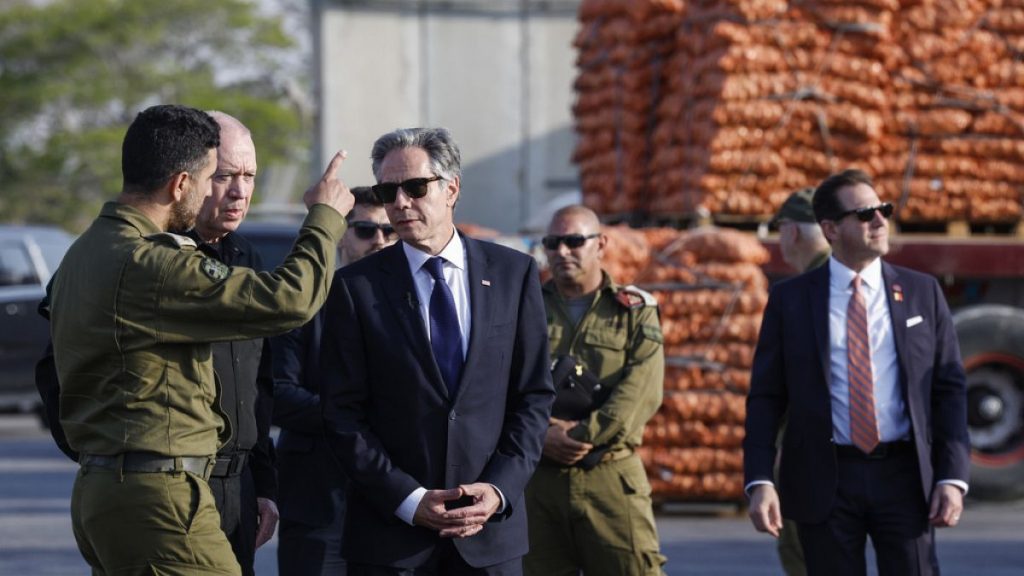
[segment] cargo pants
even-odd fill
[[[71,505],[73,532],[81,553],[92,568],[94,576],[156,575],[160,576],[211,575],[240,576],[240,567],[220,526],[220,518],[207,482],[191,472],[165,472],[143,473],[84,467],[78,473],[73,490]]]
[[[526,490],[530,549],[524,560],[524,576],[577,576],[581,569],[586,576],[661,576],[666,559],[659,551],[659,541],[652,508],[651,491],[642,463],[637,455],[632,454],[625,458],[601,463],[589,471],[576,467],[563,467],[544,461],[539,465]]]

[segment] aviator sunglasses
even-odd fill
[[[833,220],[838,221],[847,216],[852,214],[856,215],[858,220],[865,223],[870,222],[874,219],[874,215],[876,211],[880,213],[884,219],[889,219],[894,210],[893,204],[886,202],[879,205],[859,208],[849,210],[839,213]]]
[[[366,221],[354,221],[349,223],[349,227],[351,228],[358,239],[365,240],[369,240],[375,237],[379,228],[385,239],[390,237],[395,234],[395,230],[391,224],[378,224],[374,222]]]
[[[408,196],[413,199],[418,199],[423,197],[428,193],[429,187],[429,183],[436,181],[441,180],[441,176],[413,178],[400,182],[394,182],[380,183],[370,187],[380,201],[386,204],[394,203],[396,199],[399,188],[403,189]]]
[[[577,249],[583,246],[587,240],[598,237],[600,233],[596,233],[588,235],[576,234],[564,235],[560,236],[554,235],[545,236],[541,240],[543,247],[548,250],[557,250],[560,244],[564,243],[569,249]]]

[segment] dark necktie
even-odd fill
[[[456,394],[464,361],[462,347],[462,338],[453,296],[443,274],[444,259],[440,257],[431,257],[424,266],[435,280],[429,303],[430,331],[430,341],[434,356],[452,399]]]
[[[853,444],[866,454],[872,452],[879,442],[879,436],[874,404],[873,381],[865,304],[859,289],[861,284],[861,277],[857,274],[851,283],[853,290],[847,310],[847,333],[850,428]]]

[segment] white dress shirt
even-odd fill
[[[468,287],[469,279],[465,248],[457,231],[446,246],[437,256],[444,258],[443,275],[452,293],[462,337],[462,350],[464,359],[468,350],[471,322],[470,300]],[[435,281],[429,271],[423,267],[433,256],[402,242],[402,247],[405,254],[414,283],[421,316],[430,339],[430,327],[429,304]],[[427,490],[419,486],[400,505],[395,514],[409,525],[414,525],[414,516],[419,504]],[[505,509],[505,499],[503,494],[495,487],[501,501],[498,512]]]
[[[455,233],[447,245],[437,256],[444,258],[443,271],[446,282],[451,290],[454,301],[462,338],[462,350],[464,360],[468,348],[471,320],[470,302],[468,288],[469,279],[464,246],[459,235]],[[429,309],[431,296],[435,282],[429,271],[423,267],[432,256],[403,242],[402,245],[415,286],[420,313],[428,334],[428,340],[431,336]]]
[[[859,273],[862,279],[861,289],[866,311],[876,420],[881,442],[909,440],[911,425],[899,382],[899,366],[888,303],[881,271],[881,259],[876,259]],[[830,390],[834,441],[838,444],[851,445],[850,425],[847,335],[847,311],[853,289],[851,283],[856,273],[835,259],[830,257],[829,318],[830,369]]]

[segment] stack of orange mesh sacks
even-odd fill
[[[1016,59],[1024,42],[1024,3],[1020,0],[989,1],[975,0],[835,0],[797,3],[784,0],[686,1],[676,16],[677,26],[659,90],[647,168],[646,213],[656,215],[684,215],[702,212],[767,218],[792,190],[815,184],[832,172],[851,167],[863,168],[875,178],[880,196],[896,203],[901,222],[940,222],[962,218],[977,223],[1018,221],[1021,214],[1024,149],[1024,66]],[[604,215],[619,211],[588,187],[590,167],[579,164],[586,202]],[[580,149],[594,146],[582,130]]]
[[[964,220],[974,223],[1016,222],[1021,216],[1021,191],[1024,183],[1024,63],[1019,62],[1024,50],[1024,3],[1020,0],[990,1],[976,0],[926,0],[906,4],[891,25],[893,42],[900,47],[902,58],[894,75],[893,98],[895,121],[887,125],[903,143],[903,170],[899,178],[885,179],[880,183],[895,194],[893,198],[901,205],[900,219],[905,221],[939,222],[947,220]]]
[[[573,43],[578,49],[577,66],[580,72],[574,83],[578,96],[573,108],[580,140],[572,158],[580,167],[582,188],[587,190],[585,202],[602,213],[630,213],[645,210],[643,194],[648,190],[650,137],[665,58],[672,49],[671,37],[678,24],[677,14],[684,0],[585,0],[579,9],[581,27]]]
[[[767,280],[760,267],[770,256],[754,235],[718,228],[705,228],[683,232],[662,228],[632,230],[622,227],[605,227],[610,239],[604,266],[620,283],[632,283],[650,291],[659,301],[666,356],[665,391],[663,405],[646,427],[641,454],[657,501],[736,501],[742,499],[742,445],[746,394],[749,388],[749,373],[763,310],[767,300]]]

